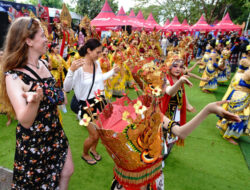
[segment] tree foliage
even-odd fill
[[[136,0],[137,5],[134,9],[137,13],[139,9],[147,16],[151,11],[154,16],[156,21],[163,23],[168,19],[172,19],[176,15],[181,23],[185,18],[188,20],[189,24],[193,24],[197,22],[203,13],[207,22],[210,24],[217,20],[221,20],[225,12],[225,10],[230,13],[231,19],[236,23],[241,23],[246,22],[248,15],[250,11],[250,4],[248,0],[153,0]]]
[[[41,4],[44,6],[52,8],[55,8],[62,9],[63,1],[64,0],[41,0]],[[35,5],[39,4],[38,3],[38,1],[36,0],[27,0],[27,3]]]
[[[73,1],[71,2],[76,4],[76,12],[81,15],[88,15],[90,19],[92,19],[96,17],[100,12],[104,4],[105,0],[71,0]],[[118,9],[118,2],[117,2],[114,0],[109,0],[108,2],[110,6],[114,13],[116,13]]]

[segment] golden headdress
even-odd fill
[[[68,26],[66,27],[71,27],[71,21],[72,21],[70,13],[68,9],[65,4],[64,2],[63,6],[62,11],[60,15],[60,19],[62,24]]]
[[[119,36],[117,32],[113,31],[111,31],[111,39],[112,41],[120,39],[119,38]]]
[[[172,64],[177,61],[183,62],[184,64],[183,56],[181,52],[176,52],[173,51],[169,52],[167,57],[164,63],[165,63],[168,69],[171,68]]]
[[[146,85],[144,85],[144,91],[147,95],[140,96],[135,100],[131,100],[126,94],[124,97],[106,105],[104,109],[95,122],[97,126],[97,130],[104,145],[107,151],[115,163],[114,170],[114,176],[123,187],[128,188],[139,188],[151,183],[161,175],[162,161],[162,115],[159,106],[159,100],[164,85],[158,82],[164,83],[159,65],[153,62],[149,62],[137,70],[138,75]]]
[[[146,42],[147,42],[148,38],[146,32],[143,30],[141,33],[141,41]]]
[[[247,58],[245,53],[244,55],[243,53],[242,58],[239,63],[239,65],[238,72],[243,73],[248,69],[250,68],[250,60],[248,59]]]
[[[80,30],[82,28],[86,29],[90,27],[90,20],[88,16],[86,14],[82,19],[80,23]]]

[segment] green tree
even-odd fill
[[[41,4],[44,6],[52,8],[55,8],[62,9],[63,0],[41,0]],[[27,0],[27,3],[30,4],[36,5],[38,4],[38,0]]]
[[[146,16],[148,10],[152,11],[154,16],[157,21],[165,22],[166,18],[171,19],[176,15],[181,23],[185,18],[189,21],[189,24],[193,24],[196,23],[203,13],[205,17],[207,22],[211,24],[216,20],[221,20],[224,14],[225,10],[230,13],[232,20],[237,23],[241,23],[247,20],[248,15],[250,10],[249,0],[153,0],[155,1],[149,0],[136,0],[137,6],[135,7],[135,11],[141,9]],[[150,10],[152,8],[156,9],[156,11]]]
[[[78,14],[83,15],[88,15],[89,18],[92,19],[96,17],[100,12],[104,4],[105,0],[72,0],[72,3],[76,4],[76,9],[75,9]],[[118,2],[117,2],[114,0],[109,0],[108,2],[110,6],[114,13],[116,13],[118,9]]]
[[[135,14],[137,15],[140,9],[142,12],[145,20],[147,19],[150,13],[152,13],[154,18],[158,23],[161,22],[160,15],[159,16],[159,11],[161,11],[161,8],[159,6],[155,5],[149,5],[148,7],[144,7],[140,8],[136,6],[134,9],[133,8]],[[131,10],[130,8],[129,13]]]

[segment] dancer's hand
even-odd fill
[[[206,78],[202,78],[202,81],[207,82],[209,81],[209,78],[207,76]]]
[[[43,98],[43,91],[41,87],[38,87],[36,90],[36,92],[25,92],[23,93],[23,97],[26,99],[27,103],[40,103],[40,102]]]
[[[186,110],[192,113],[195,113],[196,111],[195,107],[194,107],[190,105],[188,105],[186,109],[188,109]]]
[[[71,65],[70,70],[73,72],[83,65],[84,62],[83,59],[80,59],[73,61]]]
[[[183,75],[179,80],[184,84],[186,84],[190,87],[191,87],[194,85],[188,80],[189,76],[185,75]]]
[[[115,73],[118,73],[120,71],[120,67],[119,66],[115,64],[113,68]]]
[[[220,116],[221,117],[231,121],[239,122],[242,120],[238,117],[240,116],[234,115],[234,114],[227,111],[221,107],[222,104],[227,103],[227,100],[223,100],[225,101],[220,101],[211,103],[206,106],[206,108],[208,112],[209,113],[213,113]]]

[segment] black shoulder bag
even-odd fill
[[[80,105],[80,104],[75,95],[75,93],[72,98],[70,106],[72,111],[77,114],[78,114],[79,109]],[[93,75],[92,84],[90,89],[86,100],[88,99],[93,87],[95,79],[95,64],[94,62],[93,69]]]

